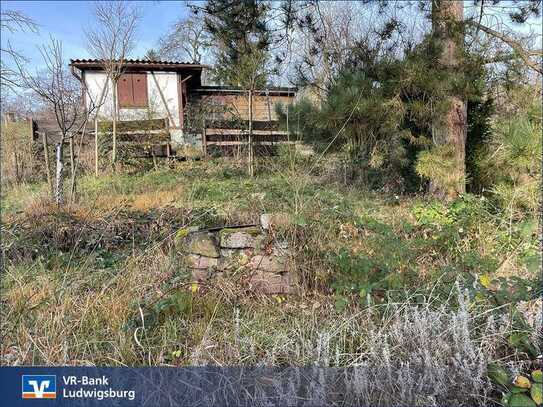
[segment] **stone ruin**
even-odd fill
[[[179,250],[183,257],[185,264],[191,272],[193,281],[207,281],[226,272],[241,269],[248,274],[249,287],[252,291],[267,294],[293,294],[297,292],[297,280],[292,265],[291,251],[287,240],[279,240],[275,238],[275,230],[289,226],[289,217],[285,214],[263,214],[260,218],[260,224],[217,228],[201,230],[195,228],[181,229],[177,237]]]

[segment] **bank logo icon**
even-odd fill
[[[56,399],[56,375],[22,375],[22,399]]]

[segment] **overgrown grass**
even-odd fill
[[[536,219],[511,222],[499,210],[483,198],[467,195],[450,205],[417,196],[395,196],[345,186],[328,178],[326,174],[289,167],[264,166],[253,180],[235,162],[189,162],[149,173],[108,175],[98,178],[86,174],[79,181],[79,202],[59,209],[45,198],[43,185],[29,185],[4,191],[2,232],[5,270],[2,280],[2,361],[8,364],[99,365],[165,365],[178,366],[207,364],[357,366],[375,366],[391,375],[381,391],[370,382],[365,384],[366,401],[390,405],[399,400],[386,398],[395,376],[410,377],[402,391],[411,406],[455,400],[460,404],[485,403],[490,392],[484,370],[487,362],[498,359],[505,361],[529,360],[531,349],[512,345],[509,336],[519,331],[530,344],[537,337],[510,304],[538,297],[537,265],[539,260]],[[250,293],[246,281],[247,271],[242,267],[211,282],[194,285],[178,257],[173,237],[178,229],[190,225],[208,226],[256,222],[261,213],[281,211],[292,214],[293,226],[282,232],[295,248],[294,261],[302,289],[302,295],[263,297]],[[429,391],[417,400],[416,383],[423,380],[428,389],[442,388],[439,396]],[[418,361],[433,368],[434,376],[425,376],[413,367]],[[463,397],[459,382],[473,389]]]

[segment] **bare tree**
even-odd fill
[[[88,116],[93,109],[87,109],[81,102],[81,87],[79,82],[68,70],[63,57],[61,42],[51,37],[49,44],[39,47],[45,68],[43,71],[33,73],[26,68],[24,60],[16,56],[14,60],[17,74],[20,79],[20,86],[35,93],[48,108],[52,111],[59,129],[60,139],[56,147],[56,154],[57,160],[55,190],[55,199],[58,205],[63,202],[64,155],[64,146],[68,141],[70,145],[70,157],[72,176],[72,200],[74,191],[75,175],[75,155],[73,149],[74,137],[86,124]]]
[[[207,49],[212,46],[211,37],[205,28],[203,20],[199,15],[191,15],[177,21],[166,35],[159,40],[159,55],[165,58],[179,60],[186,60],[193,63],[200,63],[205,59],[209,57]]]
[[[480,0],[471,5],[465,1],[466,8],[471,12],[464,18],[468,29],[467,34],[470,38],[469,43],[479,45],[490,39],[495,39],[494,48],[500,51],[488,58],[488,62],[492,63],[509,61],[514,59],[521,60],[526,67],[540,75],[543,75],[542,57],[543,57],[541,25],[542,0],[534,0],[527,2],[515,0],[511,2],[505,2]],[[495,46],[496,43],[501,43],[504,47]]]
[[[352,3],[339,4],[331,3],[322,4],[314,2],[298,10],[298,17],[300,21],[295,32],[294,42],[295,72],[296,80],[308,85],[320,101],[324,97],[325,89],[333,80],[339,68],[345,60],[354,44],[359,37],[359,31],[362,26],[359,11]]]
[[[112,161],[114,165],[117,159],[116,128],[118,117],[117,94],[117,83],[125,67],[126,59],[134,48],[137,25],[140,15],[138,10],[127,2],[122,1],[95,2],[94,12],[96,21],[94,28],[86,32],[90,54],[101,61],[106,75],[105,89],[110,81],[112,85],[113,110],[112,143]],[[105,96],[103,90],[101,99]],[[99,112],[96,112],[96,121]],[[97,104],[101,105],[102,99]]]
[[[20,88],[19,78],[17,74],[17,70],[6,64],[7,60],[16,58],[19,60],[26,60],[23,55],[14,49],[8,40],[4,45],[0,46],[0,52],[1,56],[0,61],[0,85],[12,91],[15,91]],[[29,32],[38,32],[38,26],[32,19],[18,11],[10,10],[2,10],[0,13],[0,28],[2,32],[9,32],[13,33],[18,31]]]

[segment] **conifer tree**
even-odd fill
[[[253,176],[254,168],[252,133],[253,111],[253,94],[255,89],[265,85],[268,78],[268,70],[270,39],[270,35],[265,18],[269,8],[265,3],[254,0],[241,1],[223,0],[209,0],[203,8],[193,8],[194,12],[204,11],[205,26],[216,46],[216,61],[214,71],[215,78],[218,82],[228,85],[240,87],[246,90],[248,101],[249,161],[249,172]]]
[[[431,181],[430,192],[440,197],[453,198],[465,192],[466,176],[465,164],[467,128],[468,122],[466,96],[463,91],[468,87],[470,66],[466,59],[465,34],[471,29],[471,43],[476,40],[479,32],[505,43],[513,52],[509,55],[501,56],[494,61],[486,62],[500,62],[500,59],[520,59],[528,67],[539,74],[543,73],[540,58],[543,54],[541,50],[531,50],[527,48],[509,32],[510,30],[505,24],[493,28],[485,25],[484,17],[487,4],[483,2],[475,2],[480,10],[477,16],[463,17],[467,3],[463,1],[439,0],[432,0],[431,5],[432,37],[435,46],[439,51],[438,66],[446,75],[448,85],[444,86],[448,89],[445,102],[446,108],[441,117],[434,121],[432,135],[435,146],[433,150],[434,160],[441,161],[449,169],[445,182],[442,176],[441,182]],[[524,24],[531,16],[541,16],[541,0],[526,2],[514,0],[502,10],[503,17],[508,16],[514,25]],[[499,6],[501,1],[492,1],[492,5]]]
[[[206,29],[211,35],[216,45],[216,64],[214,69],[215,79],[225,85],[238,86],[249,88],[253,81],[258,86],[265,84],[267,78],[266,65],[270,43],[270,34],[265,19],[268,8],[264,3],[253,0],[244,1],[220,0],[209,0],[202,9],[205,14],[204,20]]]
[[[433,138],[435,143],[446,158],[451,161],[451,171],[448,182],[444,185],[431,181],[430,188],[431,193],[445,197],[453,198],[457,195],[465,192],[465,151],[467,128],[467,107],[466,102],[461,95],[451,92],[448,98],[446,113],[435,122]],[[433,39],[440,51],[439,63],[442,69],[451,73],[461,70],[464,36],[462,23],[464,5],[462,1],[432,0],[432,25]]]

